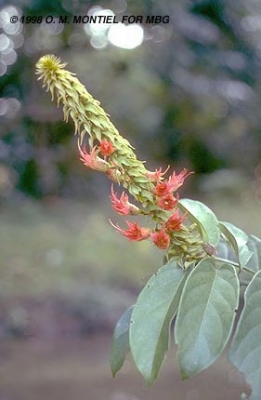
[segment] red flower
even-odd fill
[[[128,195],[123,192],[120,197],[118,199],[113,190],[113,186],[111,186],[111,194],[110,198],[112,203],[112,208],[119,214],[123,215],[127,215],[131,214],[133,215],[138,213],[139,211],[138,207],[130,203],[129,202]]]
[[[180,217],[179,215],[179,211],[178,210],[166,221],[165,226],[166,231],[173,232],[171,231],[176,231],[181,229],[181,225],[185,219],[187,215],[185,214]]]
[[[99,148],[100,151],[103,156],[110,156],[116,149],[112,144],[112,143],[106,140],[101,140]]]
[[[171,177],[167,180],[162,181],[161,183],[159,180],[155,187],[154,191],[157,197],[165,197],[177,190],[179,187],[183,185],[185,178],[193,172],[188,172],[185,168],[180,174],[176,175],[174,171]]]
[[[164,172],[162,172],[162,168],[157,169],[154,171],[148,171],[146,174],[147,177],[152,180],[155,181],[159,182],[161,179],[163,175],[165,175],[168,170],[169,170],[170,166],[168,166]]]
[[[180,187],[183,185],[185,178],[191,174],[193,174],[193,172],[188,172],[188,170],[187,169],[183,169],[180,174],[176,175],[175,171],[169,179],[168,182],[169,189],[171,192],[175,191]]]
[[[117,225],[114,225],[110,220],[111,225],[119,231],[122,235],[126,237],[131,241],[141,241],[148,238],[150,235],[151,231],[149,228],[141,227],[136,223],[132,223],[128,221],[126,221],[126,223],[128,227],[129,228],[125,230],[121,228]]]
[[[165,210],[170,210],[174,208],[177,203],[178,199],[173,196],[172,194],[168,193],[166,196],[158,199],[157,204],[160,207]]]
[[[158,182],[155,188],[155,193],[157,197],[164,197],[170,194],[170,191],[169,186],[167,181],[162,181],[164,182]]]
[[[78,144],[78,146],[80,154],[80,159],[84,164],[86,166],[94,170],[102,171],[106,171],[107,167],[107,163],[99,157],[98,156],[97,146],[94,146],[90,152],[90,153],[87,152],[85,146],[82,150]]]
[[[159,231],[157,231],[153,233],[151,233],[151,237],[154,244],[161,249],[164,250],[168,248],[170,244],[170,236],[162,229]]]

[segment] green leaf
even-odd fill
[[[249,249],[247,245],[248,239],[249,241],[249,236],[243,231],[237,227],[230,223],[226,222],[220,222],[220,227],[222,232],[230,243],[234,250],[238,258],[240,265],[243,269],[249,261],[253,253]]]
[[[230,243],[225,237],[221,237],[219,242],[216,248],[218,258],[220,258],[229,262],[231,261],[232,265],[234,261],[236,264],[238,261],[237,257]]]
[[[185,283],[180,301],[179,309],[175,326],[175,338],[178,345],[178,361],[180,366],[181,374],[184,379],[189,377],[205,369],[214,362],[223,350],[229,338],[233,325],[235,310],[238,304],[239,294],[239,283],[235,268],[229,264],[224,264],[217,268],[212,259],[205,259],[198,264],[191,273]]]
[[[196,223],[199,229],[201,234],[204,241],[211,244],[215,246],[218,244],[220,237],[220,232],[219,223],[217,218],[213,212],[205,205],[201,202],[188,199],[181,199],[179,202],[179,206],[181,210],[188,213],[188,217],[192,220],[191,221]]]
[[[121,369],[125,360],[126,354],[130,351],[129,342],[129,330],[131,317],[134,306],[129,307],[122,315],[116,325],[114,332],[112,345],[110,357],[110,364],[113,377],[115,377],[116,373]]]
[[[246,266],[247,268],[252,270],[252,271],[256,272],[261,269],[261,240],[255,236],[254,235],[250,235],[247,245],[250,251],[252,251],[252,255],[249,261]]]
[[[246,381],[248,382],[251,387],[252,391],[250,398],[252,400],[259,400],[261,391],[261,270],[252,279],[244,294],[245,303],[231,346],[229,354],[229,359],[239,370],[245,374]]]
[[[170,324],[175,315],[178,305],[180,295],[183,285],[184,279],[189,273],[189,271],[184,271],[174,262],[169,262],[161,268],[151,277],[146,285],[141,292],[138,298],[132,314],[130,330],[130,345],[132,356],[137,367],[145,379],[148,385],[151,385],[157,377],[159,371],[169,344],[169,334]]]

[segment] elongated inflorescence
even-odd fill
[[[71,118],[75,125],[75,132],[78,136],[78,143],[80,158],[86,167],[103,172],[114,182],[122,185],[136,201],[138,205],[133,204],[125,191],[119,196],[112,185],[110,197],[113,209],[120,215],[148,215],[153,223],[153,227],[142,227],[136,222],[125,221],[128,228],[124,229],[112,223],[117,230],[131,241],[137,241],[149,239],[162,250],[166,250],[168,258],[175,258],[180,264],[183,269],[207,255],[202,238],[195,225],[190,223],[184,214],[180,215],[178,207],[178,196],[176,192],[183,184],[187,176],[192,174],[185,169],[178,174],[174,172],[166,179],[167,168],[163,173],[161,169],[154,171],[147,170],[143,162],[137,159],[133,148],[127,140],[121,136],[97,100],[92,97],[85,88],[73,74],[65,69],[66,65],[53,55],[46,55],[39,60],[36,66],[36,72],[46,88],[57,101],[57,105],[63,104],[64,118],[66,122]]]

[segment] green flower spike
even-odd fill
[[[155,226],[151,229],[147,228],[140,228],[137,223],[132,224],[127,221],[128,230],[117,228],[122,234],[132,240],[138,240],[150,238],[159,248],[167,250],[167,258],[175,258],[184,269],[207,255],[202,238],[195,224],[186,226],[182,223],[185,217],[179,217],[177,212],[178,202],[172,192],[182,185],[184,180],[189,175],[185,169],[178,175],[174,174],[168,180],[164,180],[163,176],[167,171],[162,173],[160,169],[153,172],[146,169],[143,162],[137,159],[132,147],[128,141],[120,135],[118,131],[112,123],[98,101],[93,98],[86,89],[73,74],[65,69],[67,64],[61,62],[59,58],[52,55],[45,55],[36,63],[36,71],[45,88],[52,94],[52,100],[57,99],[57,105],[63,104],[64,121],[68,122],[69,116],[75,123],[75,132],[79,137],[78,143],[81,159],[85,165],[93,169],[106,173],[109,178],[125,187],[141,206],[141,208],[135,208],[135,214],[141,214],[150,216]],[[128,209],[133,210],[135,206],[128,202],[126,194],[118,199],[112,196],[115,211],[122,214],[126,213]],[[171,224],[177,224],[176,229],[170,232],[165,228],[172,216]],[[87,152],[84,142],[86,133],[88,137],[89,152]],[[142,229],[148,229],[145,235],[141,235]],[[174,215],[177,216],[177,221],[173,220]]]
[[[87,92],[85,88],[72,73],[64,69],[66,65],[53,55],[46,55],[40,59],[36,66],[39,79],[43,79],[43,86],[52,93],[52,101],[56,94],[57,100],[57,104],[63,103],[64,120],[67,122],[70,115],[75,125],[75,131],[79,136],[81,145],[86,133],[89,135],[89,144],[92,149],[95,142],[109,141],[116,150],[113,153],[110,157],[110,162],[108,168],[108,175],[124,185],[136,199],[146,205],[153,203],[153,197],[152,193],[153,185],[146,176],[147,171],[143,163],[137,159],[132,147],[128,141],[121,136],[97,101]]]

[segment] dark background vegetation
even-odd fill
[[[73,123],[63,123],[62,111],[52,103],[35,76],[35,64],[42,55],[49,53],[59,56],[102,104],[121,133],[135,146],[139,158],[147,161],[149,169],[169,165],[178,170],[186,167],[196,172],[188,180],[181,194],[203,200],[216,211],[220,219],[226,219],[260,236],[261,156],[261,71],[261,4],[254,0],[190,0],[102,1],[0,0],[0,248],[1,256],[0,279],[0,369],[2,380],[0,384],[0,398],[15,400],[61,399],[120,400],[173,399],[173,393],[178,390],[178,398],[193,399],[237,398],[243,381],[222,360],[215,369],[187,384],[181,383],[176,365],[167,368],[158,386],[149,390],[140,385],[141,379],[128,367],[121,380],[112,383],[107,362],[110,336],[114,325],[122,310],[133,303],[138,290],[161,264],[163,256],[148,243],[131,244],[114,232],[108,225],[108,216],[115,218],[108,205],[109,182],[98,173],[90,172],[79,161]],[[118,19],[125,15],[170,15],[170,24],[143,25],[144,41],[134,49],[121,48],[108,42],[106,31],[95,36],[85,24],[7,24],[11,15],[39,16],[84,15],[96,6],[114,11]]]
[[[95,194],[97,176],[86,174],[78,161],[72,124],[68,125],[61,121],[63,115],[50,102],[50,96],[43,92],[35,76],[35,63],[42,54],[53,53],[70,62],[68,68],[74,71],[95,97],[99,99],[119,129],[135,146],[140,157],[156,165],[162,163],[180,167],[187,166],[198,174],[206,174],[222,169],[236,169],[254,179],[254,171],[260,161],[260,28],[259,3],[254,1],[161,1],[92,1],[56,2],[40,1],[16,1],[12,3],[20,15],[33,16],[86,15],[91,8],[98,5],[105,9],[112,9],[119,19],[124,15],[170,15],[170,24],[143,25],[145,38],[141,46],[131,50],[120,48],[109,44],[104,48],[95,48],[92,43],[92,36],[84,30],[85,24],[48,25],[24,24],[14,33],[2,30],[2,38],[6,36],[14,43],[7,48],[3,45],[1,67],[1,150],[0,155],[1,195],[5,198],[19,193],[36,198],[49,196],[82,197],[89,193]],[[11,3],[5,2],[12,15]]]

